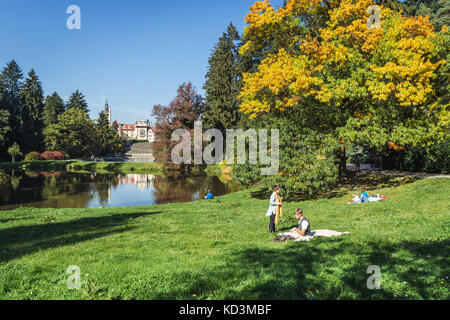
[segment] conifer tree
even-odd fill
[[[222,131],[228,128],[233,128],[239,120],[237,96],[239,92],[238,44],[237,43],[240,39],[239,35],[233,24],[230,24],[225,32],[214,47],[213,51],[209,59],[209,65],[204,86],[208,108],[203,117],[205,127],[216,128]]]
[[[28,74],[28,76],[25,80],[23,87],[20,93],[20,99],[21,103],[20,112],[20,143],[25,153],[32,151],[41,151],[43,148],[43,137],[42,132],[44,126],[42,116],[44,108],[44,99],[42,87],[38,77],[33,69]]]
[[[57,117],[65,111],[65,108],[63,99],[55,92],[50,96],[47,96],[45,100],[44,105],[43,117],[44,125],[46,126],[57,123]]]
[[[122,143],[118,134],[110,124],[108,118],[107,114],[103,111],[99,113],[99,118],[96,125],[101,153],[103,155],[113,154],[121,151],[120,149]]]
[[[78,108],[84,110],[86,113],[87,115],[89,112],[88,105],[86,101],[85,97],[79,90],[75,90],[77,91],[73,92],[69,99],[67,107],[67,109],[74,108]]]
[[[19,132],[20,123],[19,119],[20,101],[20,92],[22,85],[23,74],[21,69],[15,60],[11,60],[2,71],[0,75],[0,81],[3,93],[2,105],[1,109],[7,110],[9,114],[9,124],[10,128],[9,133],[6,138],[6,144],[9,145],[13,142],[13,135]]]

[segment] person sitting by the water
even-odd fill
[[[304,217],[302,209],[299,208],[295,210],[294,214],[296,218],[299,222],[299,227],[297,228],[293,228],[289,231],[291,232],[300,234],[301,236],[305,236],[309,233],[311,232],[311,226],[307,218],[305,217]]]
[[[208,190],[208,193],[205,197],[206,200],[210,200],[213,199],[214,196],[212,192],[210,191],[212,190]]]

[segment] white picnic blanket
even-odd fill
[[[348,234],[351,234],[348,232],[337,232],[337,231],[322,229],[324,230],[314,230],[308,233],[304,236],[301,236],[299,233],[295,232],[280,233],[280,236],[284,237],[289,236],[297,241],[310,241],[315,237],[321,236],[324,237],[333,237],[340,236]]]

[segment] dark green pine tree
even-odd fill
[[[239,84],[238,51],[238,47],[237,43],[240,39],[239,35],[233,24],[230,24],[225,32],[215,45],[212,53],[209,59],[209,65],[204,86],[206,97],[207,109],[203,116],[204,126],[210,128],[217,128],[223,132],[227,129],[234,128],[239,120],[238,103]]]
[[[404,9],[404,13],[409,16],[430,16],[430,21],[434,26],[436,31],[440,31],[443,25],[449,26],[450,20],[450,0],[408,0],[404,2],[403,1],[402,5]]]
[[[63,99],[55,92],[51,95],[46,97],[44,104],[43,119],[45,127],[46,126],[57,123],[57,117],[65,111],[65,107]]]
[[[450,0],[439,0],[436,6],[436,13],[433,22],[438,31],[440,31],[443,26],[445,25],[450,28]]]
[[[69,99],[67,106],[67,109],[74,108],[78,108],[84,110],[86,113],[87,115],[89,112],[88,105],[86,101],[85,97],[79,90],[75,90],[77,91],[73,92]]]
[[[8,121],[10,129],[7,135],[5,144],[9,145],[12,144],[14,140],[14,136],[19,132],[20,126],[19,111],[20,113],[20,92],[22,85],[23,74],[21,69],[15,60],[11,60],[2,71],[0,75],[0,81],[3,92],[2,105],[0,108],[8,111],[9,115],[9,121]]]
[[[119,146],[121,142],[117,132],[110,124],[108,118],[107,114],[103,111],[99,113],[99,117],[97,121],[96,128],[98,133],[100,148],[101,148],[100,153],[102,155],[107,155],[116,153],[120,149]]]
[[[42,151],[44,145],[43,138],[43,131],[44,125],[42,116],[44,108],[44,95],[42,87],[38,77],[33,68],[28,74],[28,76],[25,80],[20,96],[21,103],[20,112],[20,137],[19,139],[21,147],[24,153],[27,153],[31,151]]]

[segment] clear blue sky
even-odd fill
[[[214,44],[231,21],[242,32],[245,24],[243,19],[254,0],[174,0],[170,1],[140,0],[119,1],[115,0],[0,0],[0,65],[2,69],[11,58],[16,60],[26,75],[33,67],[39,76],[47,96],[55,91],[65,100],[77,89],[81,90],[87,98],[91,112],[90,116],[95,119],[107,98],[112,108],[113,119],[122,122],[133,123],[142,117],[148,119],[154,104],[168,104],[176,94],[176,89],[181,82],[191,81],[201,93],[209,55]],[[74,4],[81,8],[81,30],[69,30],[66,26],[68,6]],[[280,0],[271,2],[275,5],[282,4]]]

